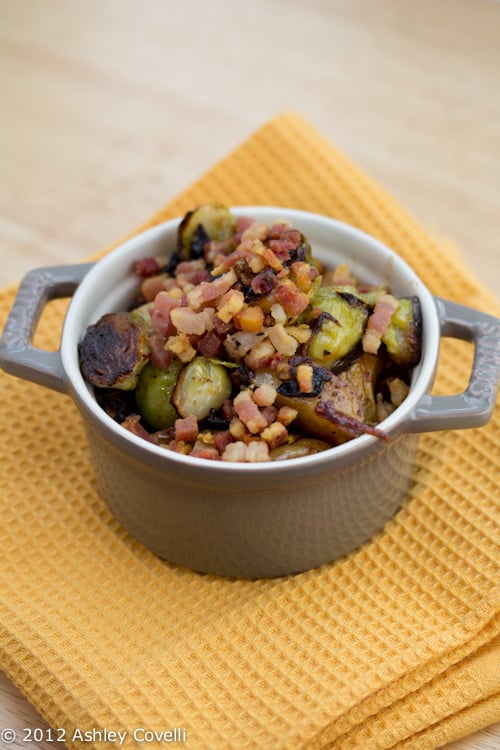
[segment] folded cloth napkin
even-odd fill
[[[293,577],[257,581],[231,580],[196,573],[161,561],[122,531],[97,494],[79,416],[69,398],[1,373],[1,393],[0,666],[54,728],[60,728],[69,748],[105,748],[120,743],[111,732],[127,733],[121,747],[163,748],[174,743],[195,749],[364,750],[435,748],[500,719],[498,648],[498,502],[500,495],[500,409],[482,429],[428,434],[420,439],[413,486],[404,507],[369,544],[342,560]],[[499,315],[499,304],[475,279],[450,243],[434,240],[383,190],[295,113],[277,116],[151,219],[147,226],[178,215],[206,200],[236,205],[265,204],[312,210],[348,222],[383,240],[413,266],[433,293]],[[468,344],[444,341],[435,393],[448,394],[462,390],[471,367]],[[58,300],[47,306],[37,336],[38,346],[56,349],[66,302]],[[0,319],[4,321],[16,291],[11,287],[0,294]]]

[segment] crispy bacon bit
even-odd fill
[[[307,294],[299,291],[294,283],[290,280],[286,279],[279,284],[274,292],[276,301],[281,304],[288,316],[296,317],[308,307],[309,303],[309,298]]]
[[[316,268],[308,263],[300,261],[298,261],[291,264],[291,272],[295,275],[297,288],[303,292],[309,292],[315,279],[319,273]]]
[[[393,378],[388,378],[387,382],[389,389],[391,402],[396,406],[398,406],[404,401],[408,394],[409,390],[409,386],[401,379],[396,377],[391,377]]]
[[[271,268],[267,267],[255,276],[251,283],[251,288],[257,295],[266,294],[271,291],[277,282],[276,276],[274,272]]]
[[[220,460],[220,455],[218,450],[214,447],[206,445],[201,441],[197,441],[188,455],[194,456],[198,458],[203,458],[211,460]]]
[[[217,307],[217,316],[222,322],[227,323],[233,318],[235,314],[240,312],[246,302],[243,293],[240,291],[235,289],[231,289],[223,295],[218,302]]]
[[[222,455],[225,449],[232,441],[232,436],[229,430],[225,430],[214,433],[213,443],[219,454]]]
[[[281,261],[273,251],[271,248],[261,244],[255,250],[258,256],[260,256],[269,267],[275,272],[279,272],[283,270],[283,265]]]
[[[223,339],[214,331],[208,331],[196,344],[196,348],[200,354],[206,357],[212,358],[221,356],[223,349]]]
[[[244,442],[240,441],[236,441],[228,444],[223,452],[221,457],[223,461],[235,462],[239,462],[241,463],[245,462],[246,446]]]
[[[266,268],[266,265],[264,261],[261,257],[257,255],[253,255],[248,261],[248,265],[252,273],[257,274]]]
[[[154,366],[166,369],[172,361],[175,355],[170,351],[165,349],[166,341],[166,337],[153,328],[149,330],[147,339],[150,350],[151,361]]]
[[[178,288],[177,280],[168,276],[168,274],[161,274],[157,276],[153,276],[145,279],[141,286],[141,293],[147,302],[152,302],[160,291],[169,291]]]
[[[286,406],[282,406],[279,410],[277,416],[277,420],[286,426],[287,426],[293,422],[297,416],[298,412],[297,410],[291,407]]]
[[[270,426],[276,419],[278,413],[278,409],[273,405],[269,405],[261,408],[261,414],[266,420],[267,425]]]
[[[252,396],[253,401],[260,407],[271,406],[274,402],[277,396],[277,391],[273,384],[265,383],[258,387],[253,391]]]
[[[245,365],[251,370],[258,370],[270,366],[276,355],[276,351],[272,343],[267,338],[254,345],[244,359]]]
[[[286,427],[281,422],[275,422],[261,432],[261,436],[266,442],[270,448],[274,448],[286,442],[288,437],[288,432]]]
[[[175,440],[193,443],[197,440],[199,431],[197,419],[195,415],[186,416],[188,417],[176,419],[174,424]]]
[[[196,351],[192,346],[187,334],[181,333],[176,336],[170,337],[166,343],[166,348],[175,354],[183,362],[189,362],[195,357]]]
[[[286,324],[288,318],[283,308],[280,304],[276,303],[271,306],[271,315],[275,322],[275,323]]]
[[[393,314],[398,306],[398,302],[392,295],[384,294],[376,302],[373,313],[369,317],[367,325],[362,341],[363,350],[368,353],[376,354],[380,346],[381,340],[387,330]]]
[[[130,432],[137,436],[142,438],[152,443],[157,444],[159,443],[158,439],[155,435],[148,432],[140,423],[141,416],[137,414],[131,414],[120,424]]]
[[[288,221],[284,220],[277,220],[271,227],[268,234],[271,239],[278,239],[286,232],[291,229],[291,225]],[[299,241],[300,239],[300,232],[299,234]]]
[[[262,241],[266,239],[268,235],[268,225],[264,223],[254,221],[250,224],[249,224],[242,234],[241,240],[241,244],[251,243],[256,240]]]
[[[254,219],[250,217],[238,217],[236,221],[236,234],[240,236],[241,241],[241,237],[245,231],[247,229],[254,223]]]
[[[229,357],[234,361],[238,361],[243,358],[257,345],[264,340],[265,333],[261,332],[256,332],[238,331],[227,336],[225,340],[225,349]]]
[[[286,333],[294,338],[295,338],[297,342],[301,343],[306,343],[311,337],[312,332],[309,326],[305,324],[286,326],[285,329]]]
[[[214,329],[218,335],[224,337],[234,330],[233,322],[225,323],[215,314],[213,321],[213,325]]]
[[[175,334],[176,329],[171,319],[171,311],[175,308],[179,307],[180,303],[180,299],[174,299],[167,291],[161,291],[156,295],[151,312],[151,324],[153,329],[165,336],[169,336]]]
[[[219,255],[214,258],[214,267],[212,271],[212,276],[218,276],[227,271],[233,267],[239,268],[240,264],[244,262],[249,263],[256,257],[250,250],[239,247],[228,255]]]
[[[222,455],[222,461],[248,462],[253,463],[255,462],[269,461],[269,449],[266,443],[261,440],[253,440],[247,444],[241,441],[239,441],[228,444]]]
[[[133,270],[138,276],[146,278],[160,273],[165,266],[167,261],[165,257],[161,256],[159,257],[149,257],[139,258],[133,265]]]
[[[297,367],[296,376],[297,381],[300,393],[311,393],[314,391],[313,374],[313,367],[309,364],[301,364]]]
[[[238,417],[252,434],[257,434],[267,427],[267,421],[262,415],[258,407],[253,400],[249,390],[243,390],[234,399],[233,403]]]
[[[179,333],[201,335],[210,330],[213,324],[214,312],[213,308],[207,308],[198,313],[194,312],[188,307],[181,307],[180,306],[171,310],[170,316],[173,324]]]
[[[275,238],[271,238],[268,245],[281,261],[287,262],[290,258],[290,251],[296,250],[301,240],[301,235],[299,231],[291,229],[287,229],[277,236],[277,232],[275,232]]]
[[[207,268],[203,259],[195,259],[197,260],[183,261],[179,262],[176,268],[176,277],[180,276],[178,275],[186,276],[199,270]]]
[[[189,304],[192,309],[197,310],[203,306],[213,302],[219,297],[227,292],[237,280],[236,273],[232,269],[210,282],[203,282],[193,289],[187,294],[187,299]]]
[[[226,240],[213,240],[205,244],[204,249],[204,256],[207,263],[213,264],[217,256],[224,256],[230,251],[234,244],[236,238],[229,238]]]
[[[191,445],[186,443],[182,441],[171,440],[166,447],[170,450],[182,454],[188,454],[191,449]]]
[[[179,263],[176,269],[176,278],[179,285],[183,288],[188,284],[195,286],[202,282],[210,281],[210,274],[203,259],[196,259],[198,260],[186,261]]]
[[[267,330],[268,336],[276,351],[286,356],[292,356],[296,352],[298,345],[297,340],[286,332],[285,328],[282,324],[278,323]]]
[[[269,448],[266,443],[261,440],[253,440],[246,446],[245,455],[245,461],[250,463],[259,462],[270,461],[269,452]]]
[[[234,408],[233,403],[231,399],[227,399],[223,404],[221,411],[222,416],[227,420],[231,420],[236,414]]]
[[[242,439],[248,432],[245,426],[241,420],[237,417],[232,417],[229,427],[229,431],[232,437],[236,439]]]

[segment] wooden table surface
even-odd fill
[[[34,266],[75,262],[122,237],[239,144],[269,118],[286,110],[297,110],[338,147],[380,181],[428,229],[455,242],[477,276],[500,296],[500,4],[494,0],[377,0],[267,0],[176,3],[162,0],[24,0],[0,0],[0,259],[0,285],[14,282]],[[5,676],[0,676],[0,727],[11,726],[18,732],[19,749],[22,728],[47,726]],[[500,748],[499,724],[447,746],[456,750]],[[40,750],[53,748],[55,744],[39,742]]]

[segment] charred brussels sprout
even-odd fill
[[[204,243],[211,240],[226,240],[235,232],[235,219],[228,208],[219,204],[204,204],[185,215],[179,227],[177,254],[183,259],[189,259],[202,256]]]
[[[393,314],[386,332],[382,338],[390,357],[399,367],[413,367],[419,362],[421,355],[421,341],[422,319],[419,298],[415,296],[410,298],[401,298],[398,303],[398,307]]]
[[[209,358],[197,356],[185,366],[180,375],[172,399],[176,409],[181,417],[195,415],[199,421],[206,418],[212,410],[216,411],[221,408],[224,402],[231,395],[232,385],[227,369],[219,363]]]
[[[149,348],[147,344],[147,328],[144,320],[129,313],[107,313],[94,325],[89,326],[78,348],[80,367],[84,378],[90,383],[101,388],[113,387],[124,390],[132,390],[136,387],[139,374],[149,360]]]
[[[168,368],[164,369],[148,364],[141,373],[135,393],[135,400],[138,411],[150,427],[154,430],[168,429],[173,426],[178,415],[171,401],[172,394],[176,384],[178,376],[184,364],[178,359],[174,359]]]
[[[318,330],[313,337],[309,345],[308,353],[315,361],[324,366],[329,367],[350,352],[359,342],[363,334],[369,314],[366,304],[356,296],[343,292],[338,292],[330,287],[320,287],[315,292],[311,300],[312,306],[321,309],[325,314]]]

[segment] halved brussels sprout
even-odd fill
[[[390,358],[399,366],[407,368],[415,366],[419,362],[421,355],[421,344],[422,318],[420,304],[418,297],[412,297],[399,299],[397,308],[393,314],[386,332],[382,337],[382,341],[385,345]]]
[[[171,401],[172,394],[176,385],[178,376],[183,366],[182,361],[176,358],[171,363],[167,369],[157,367],[150,363],[141,372],[135,393],[135,400],[138,411],[150,427],[154,430],[168,429],[173,426],[178,415]]]
[[[185,215],[179,227],[178,234],[177,254],[185,260],[202,256],[203,252],[203,245],[210,240],[226,240],[235,232],[236,221],[229,208],[220,204],[203,204]],[[196,246],[197,242],[202,248]]]
[[[228,372],[224,366],[209,358],[197,356],[183,368],[178,379],[176,387],[172,397],[172,401],[180,416],[185,417],[194,414],[199,421],[207,417],[212,409],[216,411],[221,408],[225,400],[231,396],[232,384]]]
[[[124,390],[131,390],[136,387],[139,374],[148,361],[150,352],[147,342],[147,326],[144,319],[131,313],[121,312],[107,314],[101,317],[97,323],[88,327],[84,337],[78,346],[80,366],[84,378],[90,383],[101,388],[113,387]]]
[[[369,314],[368,308],[362,300],[351,294],[337,291],[330,287],[320,287],[315,292],[311,300],[312,306],[319,308],[326,313],[318,331],[313,336],[308,348],[308,355],[321,365],[329,367],[348,353],[358,344],[363,334]]]
[[[139,322],[144,321],[149,328],[151,325],[151,314],[153,307],[153,302],[147,302],[131,310],[129,314],[133,320],[137,320]]]

